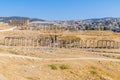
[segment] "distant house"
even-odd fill
[[[113,32],[120,32],[120,27],[116,26],[111,29]]]

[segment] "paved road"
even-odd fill
[[[0,30],[0,32],[12,31],[13,30],[17,28],[18,27],[13,27],[8,29],[2,30]]]
[[[67,60],[65,61],[70,60],[94,60],[105,61],[109,61],[120,62],[120,60],[118,59],[104,58],[95,58],[87,57],[73,58],[40,58],[27,56],[18,55],[8,54],[0,54],[0,57],[4,57],[13,58],[20,59],[24,59],[37,60]]]

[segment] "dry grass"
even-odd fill
[[[3,76],[0,80],[4,80],[3,78],[7,78],[5,80],[20,80],[18,79],[27,80],[108,80],[113,79],[111,80],[116,80],[120,79],[120,75],[119,77],[120,72],[119,70],[120,68],[120,64],[117,62],[107,61],[103,61],[83,60],[73,60],[63,61],[65,60],[58,61],[60,60],[52,61],[54,60],[47,61],[41,60],[43,61],[25,59],[7,58],[0,57],[0,75],[4,75]],[[113,58],[110,56],[115,56],[115,58],[120,59],[119,55],[118,53],[116,57],[115,55],[117,54],[112,53],[107,55],[107,53],[105,55],[105,56],[102,54],[98,54],[87,51],[83,49],[72,49],[56,48],[50,49],[52,48],[44,47],[38,47],[42,49],[38,50],[31,50],[31,47],[26,47],[30,49],[29,50],[24,47],[20,47],[16,46],[17,47],[12,47],[0,46],[0,52],[3,53],[8,53],[20,55],[32,56],[36,57],[45,58],[80,58],[84,57],[99,58],[106,58],[106,55],[110,57],[108,58]],[[92,40],[108,39],[113,40],[119,41],[120,40],[120,36],[119,33],[114,33],[109,31],[103,32],[105,31],[80,31],[72,32],[64,31],[66,32],[51,31],[45,32],[47,31],[33,31],[25,30],[19,31],[21,30],[15,30],[17,31],[4,32],[0,33],[1,41],[2,44],[4,41],[4,37],[7,36],[20,36],[29,38],[38,38],[39,35],[43,34],[47,36],[50,35],[60,35],[64,36],[63,38],[67,39],[71,37],[67,37],[70,35],[75,38],[76,37],[85,40],[91,39]],[[105,52],[111,52],[111,51],[120,52],[120,50],[116,49],[117,50],[104,50]],[[48,66],[49,64],[49,68]]]

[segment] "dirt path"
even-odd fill
[[[13,27],[8,29],[2,30],[0,30],[0,32],[12,31],[13,30],[17,28],[18,27]]]
[[[95,58],[87,57],[73,58],[40,58],[27,56],[18,55],[8,54],[0,54],[0,57],[15,58],[18,59],[25,59],[38,60],[93,60],[106,61],[111,61],[120,62],[120,60],[118,59],[104,58]]]

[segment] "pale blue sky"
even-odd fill
[[[25,16],[33,18],[39,18],[49,20],[64,20],[81,19],[95,18],[110,17],[120,17],[120,0],[0,0],[0,16]]]

